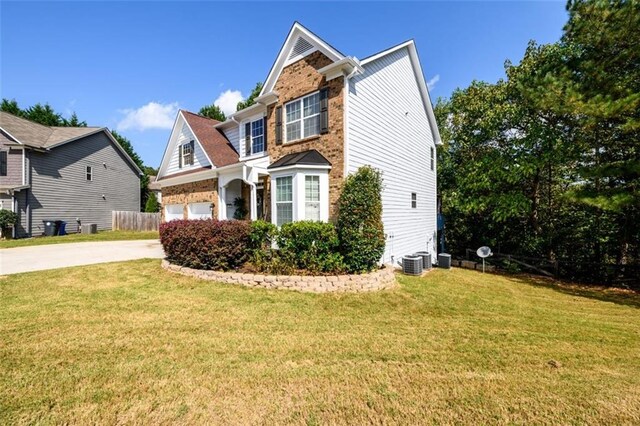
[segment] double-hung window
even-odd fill
[[[318,91],[316,93],[309,95],[297,100],[290,102],[285,105],[286,117],[285,116],[286,130],[286,141],[289,142],[320,134],[320,95]]]
[[[417,208],[417,194],[415,193],[411,193],[411,208],[413,209]]]
[[[305,219],[307,220],[320,221],[320,177],[316,175],[307,175],[305,178]]]
[[[183,166],[193,165],[194,161],[194,155],[193,151],[194,147],[193,143],[186,143],[181,146],[182,163],[182,167]]]
[[[264,151],[264,119],[260,119],[255,121],[251,122],[251,154],[260,153]]]
[[[293,180],[291,176],[287,176],[285,177],[280,177],[276,178],[276,211],[277,225],[279,226],[293,221]]]
[[[92,181],[93,179],[93,171],[92,166],[86,166],[86,180],[88,181]]]

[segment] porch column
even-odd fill
[[[223,220],[227,219],[226,216],[226,187],[221,185],[219,187],[218,196],[219,200],[218,201],[218,218],[219,220]]]
[[[257,188],[255,184],[256,183],[249,183],[250,189],[250,219],[253,221],[257,220]]]

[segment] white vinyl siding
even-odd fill
[[[236,151],[236,152],[240,152],[240,133],[239,128],[236,124],[236,126],[224,129],[223,132],[226,137],[230,142]]]
[[[431,171],[431,149],[435,150],[432,134],[408,50],[403,48],[364,65],[365,73],[355,76],[349,83],[347,113],[347,172],[352,173],[362,165],[370,165],[382,171],[384,182],[382,197],[384,231],[387,237],[385,251],[382,261],[386,262],[397,261],[403,256],[417,251],[428,250],[435,254],[436,240],[436,173]],[[412,208],[412,193],[416,193],[416,207]]]
[[[165,206],[165,213],[164,220],[167,222],[173,220],[180,219],[184,218],[183,208],[183,204],[171,204]]]
[[[167,170],[164,176],[185,171],[209,166],[211,165],[208,160],[205,153],[186,123],[184,123],[181,130],[177,136],[177,140],[168,165]],[[183,144],[187,144],[192,140],[194,140],[194,154],[193,152],[194,159],[192,165],[184,165],[180,169],[179,157],[182,152],[181,148]]]
[[[192,203],[188,204],[188,219],[212,219],[212,203],[208,202],[203,202],[201,203]]]

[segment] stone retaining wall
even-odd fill
[[[382,269],[367,274],[357,275],[313,276],[266,275],[248,273],[211,271],[188,268],[172,264],[166,260],[162,260],[162,267],[167,270],[189,276],[224,283],[271,289],[282,289],[316,293],[335,292],[365,292],[393,288],[396,284],[394,271],[392,267],[386,266]]]

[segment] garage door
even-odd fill
[[[181,204],[173,204],[171,205],[166,205],[165,208],[165,221],[169,221],[177,219],[182,219],[184,218],[183,211],[183,205]]]
[[[212,219],[212,205],[209,201],[204,203],[190,203],[188,206],[188,219]]]

